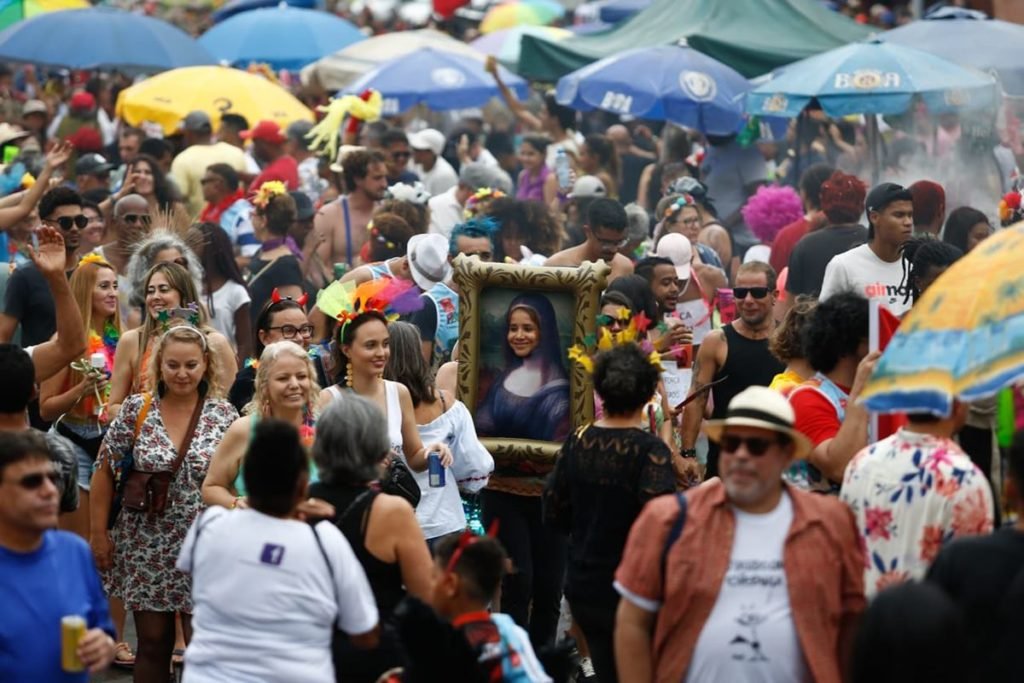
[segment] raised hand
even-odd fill
[[[65,244],[62,235],[57,229],[47,226],[40,226],[33,232],[37,246],[27,245],[29,257],[44,276],[57,276],[64,277],[66,258]]]
[[[58,144],[46,154],[45,161],[45,168],[52,171],[62,168],[70,158],[73,152],[73,147],[68,141],[63,141]]]

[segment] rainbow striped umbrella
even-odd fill
[[[514,67],[518,62],[521,46],[521,39],[524,34],[538,35],[555,40],[560,40],[573,36],[572,32],[562,28],[543,26],[522,25],[514,28],[497,30],[482,36],[471,42],[470,46],[484,54],[495,56],[503,65]]]
[[[506,2],[492,7],[484,17],[480,25],[480,32],[484,34],[499,30],[525,25],[541,26],[549,24],[563,16],[565,12],[564,8],[553,0],[520,0],[516,2]]]
[[[70,9],[82,9],[91,7],[90,3],[85,0],[0,0],[0,30],[24,19],[48,12]]]
[[[1020,267],[1020,254],[1024,252],[1024,223],[1018,223],[986,240],[942,274],[906,316],[884,352],[862,396],[865,404],[870,410],[883,413],[904,412],[928,412],[941,415],[949,414],[954,398],[969,401],[990,396],[1024,378],[1024,272]]]

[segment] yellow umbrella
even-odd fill
[[[262,76],[223,66],[199,66],[175,69],[156,75],[122,91],[117,101],[116,114],[131,125],[139,125],[145,121],[159,124],[167,135],[173,134],[184,117],[191,111],[201,110],[209,114],[215,127],[223,113],[242,114],[253,125],[260,120],[274,120],[284,127],[297,120],[314,121],[313,112],[284,88]]]

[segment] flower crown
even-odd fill
[[[478,214],[479,209],[479,205],[483,202],[505,197],[506,195],[503,191],[488,187],[478,189],[466,202],[464,214],[464,218],[470,218]]]
[[[317,298],[317,308],[326,315],[340,322],[339,336],[343,334],[343,330],[348,323],[365,313],[376,312],[385,316],[391,322],[401,315],[421,309],[424,304],[419,291],[411,281],[394,278],[380,278],[357,285],[352,282],[335,282],[319,292]]]
[[[102,256],[95,252],[90,252],[82,257],[79,262],[79,266],[90,264],[95,264],[107,267],[110,267],[106,260]]]
[[[195,301],[183,308],[165,309],[161,311],[157,314],[156,319],[161,328],[162,333],[166,333],[172,326],[171,324],[172,320],[182,320],[194,328],[198,329],[200,322],[200,313],[198,304]]]
[[[371,239],[381,244],[383,244],[390,249],[395,249],[398,245],[381,233],[379,228],[375,226],[374,221],[371,220],[367,225],[367,230]]]
[[[622,308],[616,318],[609,316],[599,316],[597,321],[601,329],[600,335],[590,334],[584,340],[584,344],[577,344],[568,349],[568,358],[582,366],[588,374],[593,374],[596,358],[599,354],[608,351],[617,346],[635,345],[648,355],[648,362],[660,371],[663,370],[660,355],[649,341],[639,339],[649,328],[652,322],[643,312],[633,316],[628,309]],[[611,332],[607,325],[617,319],[622,322],[629,321],[625,328],[618,332]]]
[[[272,199],[276,196],[282,195],[287,193],[287,189],[284,183],[280,181],[269,181],[262,184],[256,193],[251,202],[255,206],[261,209],[265,209]]]
[[[691,195],[684,193],[665,208],[664,219],[668,219],[683,208],[689,206],[696,208],[696,203]]]

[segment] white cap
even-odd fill
[[[607,190],[603,182],[597,176],[589,175],[585,175],[578,178],[574,183],[571,192],[568,196],[571,198],[592,197],[607,197]]]
[[[691,274],[692,247],[688,238],[678,233],[668,233],[659,240],[654,255],[671,260],[676,269],[678,280],[688,280]]]
[[[414,282],[425,292],[433,288],[436,284],[449,280],[452,274],[452,268],[448,260],[449,243],[445,237],[436,233],[414,235],[408,242],[407,249],[408,265]]]
[[[410,147],[415,150],[427,150],[432,152],[436,155],[441,155],[444,149],[446,141],[444,136],[439,130],[429,128],[410,134],[408,137]]]

